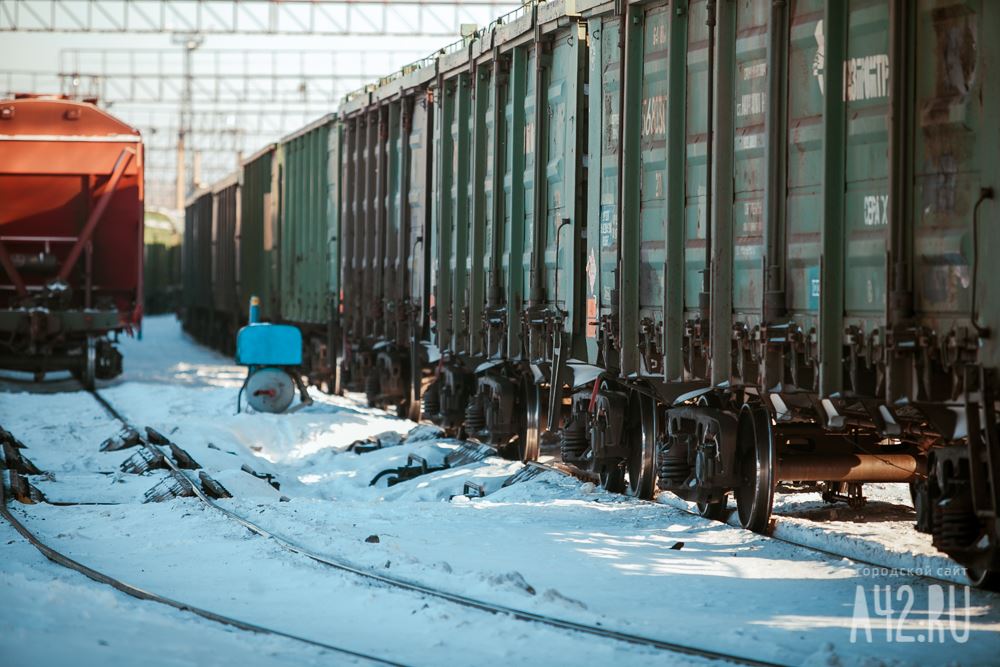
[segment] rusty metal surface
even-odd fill
[[[48,305],[54,308],[98,308],[118,310],[121,327],[139,323],[142,305],[143,155],[139,132],[90,104],[56,98],[30,97],[0,102],[0,236],[6,268],[0,272],[0,307],[11,307],[27,299],[37,299],[49,282],[60,281],[69,287]]]
[[[822,455],[794,454],[785,457],[779,462],[778,479],[790,481],[876,482],[897,483],[906,483],[926,475],[926,460],[907,454],[826,454]]]

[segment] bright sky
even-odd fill
[[[390,72],[458,39],[459,27],[455,25],[454,37],[359,37],[206,35],[194,58],[195,73],[220,73],[224,76],[206,76],[195,83],[193,125],[203,181],[217,180],[237,165],[237,150],[246,155],[268,142],[334,109],[342,93]],[[175,140],[178,120],[182,47],[172,42],[172,34],[102,34],[0,32],[0,96],[10,92],[61,93],[58,74],[78,71],[87,74],[134,72],[134,77],[113,77],[97,89],[104,102],[135,96],[158,101],[113,104],[111,111],[142,130],[147,142],[147,183],[152,204],[162,207],[174,199],[170,194],[176,166]],[[244,104],[227,100],[233,92],[247,91],[257,101]],[[396,33],[414,29],[398,17],[390,24]],[[482,15],[481,24],[498,13],[485,8],[468,8]],[[91,94],[92,80],[81,79],[82,94]],[[157,71],[175,75],[164,80],[149,76]],[[266,75],[276,71],[282,76],[276,83]],[[157,51],[162,55],[135,55],[140,51]],[[364,74],[364,80],[344,77]],[[246,74],[259,78],[244,81]],[[223,101],[208,101],[217,96]]]

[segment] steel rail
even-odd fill
[[[376,573],[336,558],[314,552],[272,532],[244,517],[223,507],[207,496],[195,482],[189,478],[185,471],[178,467],[168,454],[152,443],[144,442],[145,446],[162,455],[173,476],[203,503],[256,534],[272,541],[285,550],[305,557],[324,565],[389,586],[440,599],[459,605],[497,615],[504,615],[518,620],[537,623],[569,631],[694,657],[756,667],[786,667],[784,663],[771,662],[643,636],[585,624],[496,604],[430,587],[420,583]],[[95,390],[88,390],[109,414],[126,426],[131,426],[125,417],[109,402]]]
[[[77,561],[44,543],[11,512],[7,504],[6,489],[3,482],[2,474],[6,467],[5,459],[0,454],[0,515],[23,537],[50,561],[81,574],[96,582],[110,586],[127,595],[141,600],[159,603],[206,619],[214,622],[246,631],[280,637],[376,664],[403,667],[403,663],[395,662],[360,652],[227,616],[138,587],[99,571]]]

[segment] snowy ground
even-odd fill
[[[874,567],[691,516],[677,500],[661,496],[659,504],[631,501],[553,472],[501,489],[521,465],[493,458],[424,476],[390,487],[368,483],[382,469],[403,465],[412,453],[438,465],[459,443],[434,437],[358,455],[345,450],[352,441],[382,432],[408,433],[415,425],[344,399],[313,394],[317,403],[284,415],[236,414],[235,397],[244,373],[227,359],[189,342],[171,318],[148,318],[144,340],[125,344],[126,374],[101,390],[133,423],[165,432],[235,496],[222,504],[302,546],[396,577],[559,618],[786,664],[828,665],[995,664],[1000,645],[1000,597],[887,569],[919,571],[961,584],[964,575],[914,531],[905,488],[889,485],[868,490],[871,505],[862,513],[824,506],[815,495],[782,496],[777,504],[776,536],[885,567]],[[66,381],[35,390],[17,381],[0,385],[0,423],[29,446],[23,453],[48,474],[31,480],[52,501],[116,504],[16,506],[16,513],[45,540],[70,556],[140,587],[248,621],[409,664],[499,663],[578,664],[583,660],[632,664],[690,664],[693,659],[493,616],[369,583],[281,550],[188,498],[143,505],[143,493],[165,475],[133,476],[117,468],[134,450],[102,453],[98,445],[118,428],[91,398]],[[293,642],[235,631],[155,604],[137,601],[47,562],[4,523],[0,523],[0,613],[0,632],[10,664],[105,664],[114,660],[155,664],[343,664],[344,657]],[[467,481],[484,486],[488,497],[471,500],[460,495]],[[877,616],[875,586],[883,603],[889,594],[893,613]],[[245,465],[280,482],[280,490],[240,469]],[[943,609],[944,637],[930,631]],[[867,609],[871,633],[867,635],[861,611]]]

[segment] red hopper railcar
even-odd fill
[[[142,320],[143,209],[143,144],[138,131],[91,104],[55,97],[21,96],[0,102],[0,368],[31,372],[40,380],[48,372],[70,371],[90,387],[96,379],[111,379],[122,371],[122,359],[114,344],[120,332],[132,333]]]

